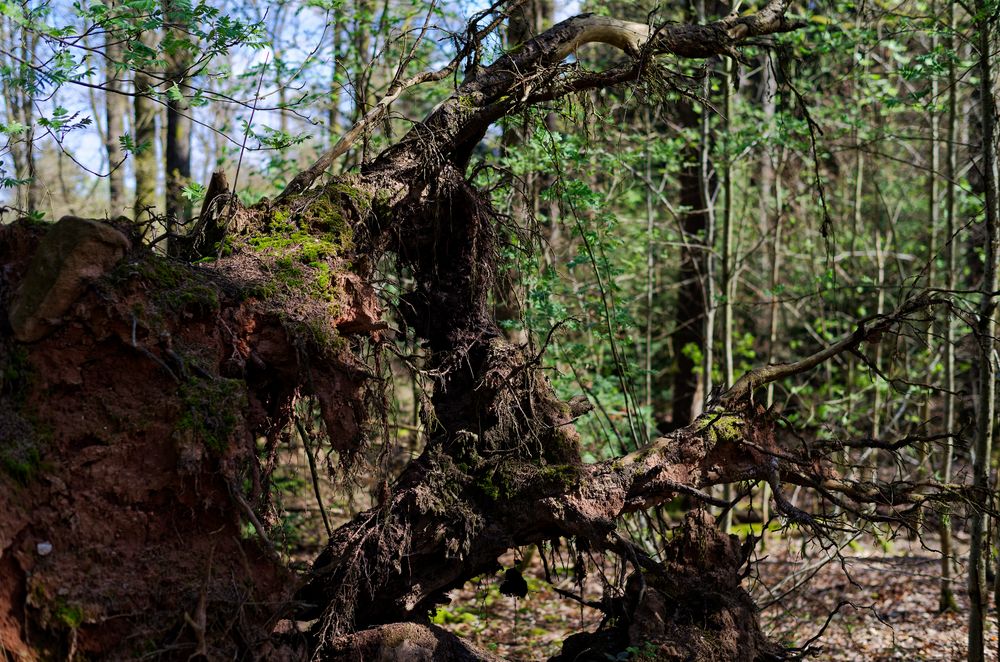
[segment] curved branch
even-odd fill
[[[906,301],[894,313],[883,315],[873,315],[859,322],[854,332],[837,342],[803,359],[792,363],[774,364],[751,370],[738,379],[730,388],[719,396],[718,403],[724,408],[733,408],[750,398],[754,390],[770,383],[808,371],[833,357],[846,351],[856,350],[863,342],[878,342],[882,334],[895,326],[916,312],[938,305],[947,305],[949,300],[939,297],[933,297],[925,292]]]
[[[801,27],[802,23],[789,20],[784,16],[788,3],[783,0],[773,0],[756,13],[745,16],[732,14],[720,20],[703,26],[670,25],[652,29],[649,25],[590,14],[585,14],[572,18],[559,25],[567,25],[569,36],[555,50],[555,59],[561,60],[573,53],[581,46],[591,43],[606,43],[637,57],[644,49],[653,54],[672,54],[692,58],[702,58],[731,53],[729,48],[748,38],[790,31]]]

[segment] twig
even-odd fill
[[[236,198],[237,187],[247,140],[252,128],[252,123],[256,112],[264,75],[269,61],[270,51],[266,56],[261,71],[250,115],[244,133],[235,173],[231,195],[227,201],[226,207],[221,211],[229,211],[224,230],[228,230],[229,226],[235,206],[233,202]],[[224,242],[220,242],[219,254],[217,259],[221,258]]]
[[[327,535],[332,538],[332,528],[321,495],[317,469],[314,456],[309,446],[307,435],[298,416],[293,416],[294,423],[300,437],[308,460],[314,492]]]
[[[230,493],[237,503],[242,509],[261,540],[271,552],[277,553],[277,549],[269,539],[266,534],[265,529],[254,512],[250,505],[236,486],[229,484]]]
[[[131,341],[133,347],[142,354],[157,364],[162,368],[178,383],[181,381],[178,377],[165,362],[144,347],[138,345],[136,336],[137,322],[136,316],[133,313],[132,318]]]

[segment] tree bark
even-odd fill
[[[191,110],[185,96],[186,84],[191,57],[183,46],[175,46],[175,50],[167,54],[167,85],[173,92],[168,92],[166,115],[166,135],[164,147],[166,182],[166,203],[165,207],[167,240],[167,254],[176,255],[178,250],[176,238],[183,233],[183,227],[191,217],[191,204],[183,194],[183,190],[191,181],[191,149],[192,131]],[[175,0],[164,0],[164,30],[174,31],[183,42],[184,9],[174,5]]]
[[[105,110],[106,122],[105,145],[109,168],[108,182],[109,188],[109,209],[115,214],[122,214],[127,207],[124,163],[119,141],[125,132],[124,120],[127,109],[126,97],[120,94],[122,87],[116,65],[121,59],[123,50],[118,35],[109,32],[105,41],[106,59],[105,68],[106,72],[107,88],[105,92]]]
[[[137,222],[149,216],[149,212],[157,208],[157,189],[158,169],[156,155],[156,125],[157,107],[151,96],[154,92],[152,88],[153,81],[148,74],[137,69],[134,75],[133,130],[135,149],[133,156],[133,167],[135,195],[133,210],[133,217]],[[153,225],[150,221],[144,233],[147,239],[152,238],[155,232]],[[149,40],[149,35],[143,35],[143,41]]]
[[[981,167],[985,197],[984,270],[980,291],[981,295],[976,332],[979,360],[979,389],[976,432],[973,450],[973,484],[976,502],[983,510],[975,508],[971,517],[968,588],[970,601],[968,660],[978,662],[984,659],[984,641],[989,595],[987,588],[986,570],[988,542],[986,538],[986,517],[983,511],[994,502],[989,485],[989,476],[995,413],[996,372],[995,353],[995,293],[998,288],[998,256],[1000,252],[1000,216],[995,128],[996,110],[993,86],[991,52],[994,40],[993,31],[995,18],[988,4],[976,2],[976,43],[979,54],[981,145]]]
[[[948,92],[945,155],[945,205],[946,289],[953,292],[957,285],[957,263],[955,226],[957,161],[956,129],[957,117],[957,81],[954,61],[949,59],[948,72]],[[944,418],[945,432],[949,435],[942,452],[941,475],[944,482],[951,482],[955,433],[957,433],[956,407],[955,344],[955,325],[950,318],[945,321],[944,350],[945,407]],[[952,584],[954,557],[950,509],[944,503],[940,523],[941,551],[942,555],[939,606],[940,611],[955,611],[958,607]],[[950,52],[954,52],[957,23],[954,3],[948,3],[948,26],[947,47]]]

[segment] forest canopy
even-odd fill
[[[0,650],[4,659],[701,660],[993,658],[1000,584],[996,540],[996,309],[1000,239],[996,118],[997,1],[923,2],[599,3],[325,0],[244,1],[0,2]]]

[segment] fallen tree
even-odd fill
[[[757,12],[701,26],[649,26],[588,15],[566,20],[483,69],[467,71],[465,82],[410,132],[355,174],[315,185],[324,171],[409,86],[445,77],[500,19],[487,11],[488,26],[471,25],[464,53],[442,70],[394,82],[387,96],[334,148],[292,181],[278,198],[244,209],[219,185],[209,197],[194,232],[176,241],[187,262],[167,260],[143,245],[132,229],[67,218],[49,230],[24,222],[2,229],[2,301],[4,306],[3,459],[9,476],[0,487],[3,502],[17,505],[0,516],[0,637],[5,649],[28,655],[87,651],[97,655],[249,655],[367,659],[429,652],[438,659],[486,659],[490,656],[426,624],[430,613],[468,579],[497,570],[497,558],[512,548],[563,540],[577,552],[617,554],[634,569],[626,586],[597,605],[607,616],[607,628],[567,640],[563,659],[604,659],[637,644],[653,644],[660,659],[770,659],[783,653],[760,632],[753,602],[740,585],[750,550],[720,532],[703,509],[691,513],[657,561],[616,532],[619,518],[685,494],[702,506],[732,507],[710,495],[712,485],[770,483],[777,511],[789,522],[822,532],[822,519],[793,507],[783,496],[783,483],[803,485],[849,509],[875,503],[870,517],[893,517],[947,491],[930,483],[897,489],[840,478],[824,462],[826,449],[786,449],[776,435],[776,416],[753,402],[754,389],[812,368],[946,302],[920,295],[895,312],[863,321],[850,337],[799,362],[752,371],[720,396],[696,422],[629,455],[584,465],[573,423],[588,407],[556,398],[535,355],[505,339],[488,308],[498,247],[497,217],[487,197],[469,182],[465,171],[474,148],[496,120],[533,104],[653,75],[656,56],[735,56],[742,42],[795,29],[783,0],[773,0]],[[303,580],[291,580],[267,541],[268,481],[297,397],[317,399],[329,442],[346,466],[375,436],[378,381],[360,358],[364,349],[385,347],[387,325],[369,282],[388,254],[412,277],[413,288],[401,295],[398,316],[426,350],[425,372],[433,381],[423,450],[384,491],[378,505],[334,532]],[[591,73],[563,63],[581,44],[608,43],[631,56],[626,65]],[[116,585],[116,577],[149,576],[132,588]],[[132,466],[134,476],[112,473],[118,466]],[[245,521],[257,535],[240,536]]]

